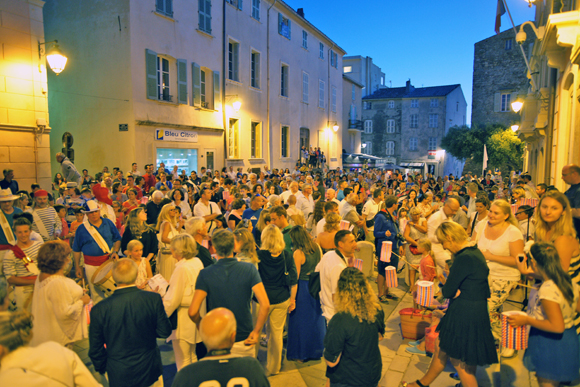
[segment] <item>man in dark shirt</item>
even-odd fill
[[[260,195],[254,195],[251,200],[250,207],[246,209],[243,213],[242,218],[245,219],[249,219],[252,223],[253,228],[255,228],[260,216],[262,209],[263,204],[264,206],[264,198]]]
[[[216,308],[209,312],[201,321],[199,328],[202,339],[209,352],[201,361],[188,365],[178,372],[172,385],[174,387],[196,387],[202,385],[214,385],[219,386],[242,385],[256,387],[270,387],[269,382],[260,363],[253,357],[236,357],[230,353],[236,339],[236,320],[234,314],[226,308]]]
[[[164,197],[163,193],[160,191],[156,191],[151,195],[152,200],[151,200],[146,204],[147,220],[147,224],[155,226],[157,222],[157,219],[162,207],[161,202]]]
[[[570,187],[565,193],[571,205],[571,210],[573,218],[574,226],[578,235],[580,235],[580,167],[574,164],[570,164],[563,167],[562,172],[562,178],[566,184],[570,184]]]
[[[270,304],[263,284],[257,270],[253,264],[239,261],[233,257],[234,245],[234,237],[232,232],[228,230],[218,230],[213,235],[212,242],[217,254],[217,263],[205,268],[199,273],[196,283],[196,289],[188,313],[193,322],[197,324],[201,321],[200,310],[203,302],[207,297],[207,310],[210,311],[217,308],[223,307],[231,310],[236,318],[238,326],[236,337],[231,353],[241,356],[256,356],[254,345],[258,342],[259,337],[269,312]],[[252,291],[256,297],[260,306],[259,314],[255,326],[253,324],[251,309]]]
[[[4,179],[0,181],[0,187],[1,189],[5,189],[10,188],[11,191],[13,195],[16,195],[19,190],[19,188],[18,184],[14,179],[13,181],[14,175],[14,171],[11,169],[4,169],[3,171]]]

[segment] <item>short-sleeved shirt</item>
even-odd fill
[[[540,320],[544,320],[548,319],[544,310],[541,304],[541,300],[547,300],[552,301],[558,304],[562,313],[564,324],[566,329],[574,327],[574,317],[576,313],[575,311],[580,291],[580,286],[572,281],[574,292],[574,301],[571,303],[566,300],[562,292],[552,280],[548,280],[543,282],[538,291],[530,294],[530,301],[528,313],[530,316]]]
[[[259,361],[252,357],[234,357],[228,354],[227,356],[211,357],[206,357],[200,361],[189,365],[180,370],[177,374],[172,385],[174,387],[184,387],[204,385],[207,383],[213,386],[221,386],[240,385],[256,387],[270,387],[269,382]]]
[[[347,266],[346,261],[342,258],[333,250],[326,253],[318,264],[315,270],[316,272],[320,272],[320,280],[321,286],[320,297],[322,313],[328,322],[334,315],[334,302],[332,296],[336,291],[340,274]]]
[[[85,255],[92,256],[99,256],[106,255],[106,252],[102,251],[94,239],[88,231],[84,223],[78,227],[76,232],[72,248],[74,252],[81,252]],[[98,227],[93,226],[102,237],[111,249],[115,242],[121,240],[121,236],[115,224],[110,219],[101,218],[102,222],[100,226]]]
[[[221,258],[217,263],[207,267],[202,270],[199,275],[196,284],[196,290],[201,290],[207,293],[207,310],[209,311],[220,307],[224,307],[230,310],[236,318],[237,325],[236,342],[245,340],[253,330],[253,323],[250,306],[252,295],[252,288],[256,285],[262,282],[259,274],[256,268],[253,264],[238,261],[234,258]]]
[[[4,273],[7,278],[12,276],[19,277],[25,277],[33,275],[36,275],[36,273],[31,273],[25,266],[22,259],[16,257],[12,251],[8,251],[4,258],[3,263],[3,267]],[[43,243],[37,241],[32,243],[32,245],[26,248],[22,249],[26,256],[30,258],[33,263],[37,264],[37,259],[38,253]]]
[[[257,210],[254,210],[250,207],[243,211],[242,219],[249,219],[252,223],[253,228],[255,228],[261,214],[262,210],[262,208],[258,208]]]
[[[571,208],[577,209],[580,208],[580,183],[571,185],[569,189],[564,193],[570,202]],[[574,226],[576,230],[578,235],[580,235],[580,219],[575,217],[573,219]]]
[[[480,250],[488,250],[491,254],[506,257],[511,256],[510,251],[509,244],[518,240],[523,240],[523,236],[519,228],[510,224],[508,227],[500,237],[494,240],[490,240],[485,237],[485,230],[488,222],[480,222],[476,227],[475,231],[477,234],[477,245]],[[490,276],[497,279],[512,280],[518,281],[521,274],[517,268],[511,267],[495,262],[488,261],[487,263],[490,270]]]
[[[385,330],[384,311],[379,307],[375,322],[360,321],[348,313],[342,312],[335,314],[329,323],[324,341],[324,358],[331,362],[335,362],[341,354],[340,362],[334,367],[327,367],[326,375],[331,382],[355,387],[360,386],[376,386],[381,378],[382,360],[378,344],[378,334],[384,335]]]
[[[209,201],[207,206],[200,200],[194,207],[194,216],[198,217],[202,217],[207,216],[214,214],[220,214],[222,213],[219,207],[216,203]],[[212,220],[208,222],[208,232],[213,231],[217,226],[216,222]]]

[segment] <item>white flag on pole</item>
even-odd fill
[[[483,161],[482,176],[487,168],[488,161],[488,157],[485,143],[484,146],[483,157]]]

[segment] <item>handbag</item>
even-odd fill
[[[409,245],[409,247],[411,254],[416,255],[422,254],[418,251],[418,247],[416,246]]]

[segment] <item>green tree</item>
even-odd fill
[[[496,168],[500,168],[503,176],[508,176],[511,170],[522,169],[524,144],[511,129],[503,127],[499,125],[490,125],[472,128],[466,126],[454,127],[450,128],[448,133],[442,140],[441,147],[455,157],[465,160],[464,173],[471,173],[477,175],[481,175],[483,158],[483,148],[485,143],[487,148],[488,160],[488,169]]]

